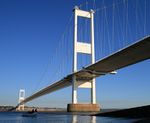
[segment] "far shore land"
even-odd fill
[[[10,110],[16,108],[13,106],[0,106],[0,112],[14,111],[12,112],[16,111],[14,112],[24,112],[31,111],[33,109],[37,109],[38,112],[54,112],[52,111],[57,112],[57,111],[60,112],[64,112],[67,110],[64,108],[55,108],[41,107],[33,107],[25,106],[25,107],[24,111],[20,111],[12,110]]]

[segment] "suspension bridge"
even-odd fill
[[[68,105],[68,111],[99,111],[100,109],[99,105],[96,102],[96,93],[95,78],[103,76],[109,74],[116,74],[116,70],[121,69],[130,65],[132,65],[150,58],[150,35],[146,33],[147,22],[146,21],[146,6],[142,8],[145,10],[143,15],[145,19],[142,27],[144,34],[136,39],[134,42],[127,42],[126,45],[124,41],[122,47],[116,46],[120,48],[114,51],[115,47],[111,47],[113,43],[116,44],[114,40],[121,40],[116,38],[118,34],[115,35],[115,30],[119,29],[118,30],[120,38],[122,36],[122,40],[130,40],[124,36],[129,36],[130,35],[128,27],[129,25],[129,15],[128,10],[129,4],[124,0],[123,4],[125,12],[125,17],[122,18],[118,15],[118,25],[122,21],[124,26],[119,30],[120,26],[116,29],[114,28],[118,26],[115,21],[115,14],[117,16],[116,11],[119,15],[120,11],[118,6],[122,3],[113,4],[109,9],[113,10],[111,14],[112,20],[110,24],[107,14],[107,7],[105,6],[101,9],[85,11],[76,6],[73,11],[74,17],[73,26],[74,30],[72,33],[73,41],[73,47],[71,47],[73,50],[72,60],[73,64],[72,67],[73,69],[71,73],[67,73],[63,78],[46,87],[26,98],[20,95],[20,101],[17,106],[20,111],[24,104],[35,99],[39,97],[53,92],[72,85],[72,103]],[[94,20],[95,13],[98,13],[99,10],[104,10],[101,13],[104,19],[105,20],[100,22],[105,25],[105,27],[101,27],[106,34],[103,39],[108,40],[107,46],[109,49],[110,53],[106,55],[106,57],[101,58],[95,61],[95,40],[103,40],[97,37],[101,33],[97,27],[96,23],[100,23]],[[87,88],[91,89],[91,103],[87,104],[82,104],[78,103],[77,96],[77,88]],[[81,67],[78,71],[78,54],[84,54],[90,56],[88,65]],[[135,17],[137,24],[135,24],[136,29],[134,34],[138,34],[139,29],[138,27],[139,21],[140,16],[138,16],[138,10],[136,10],[136,17]],[[80,22],[79,18],[87,20],[85,24],[86,29],[83,31],[79,26],[79,21]],[[112,29],[112,33],[111,37],[108,30]],[[88,35],[88,38],[84,38],[83,34],[84,35]],[[139,4],[137,2],[136,6],[137,8]],[[111,24],[112,28],[108,28]],[[112,42],[109,41],[112,37]],[[95,16],[99,18],[101,16]],[[133,19],[131,23],[134,23]],[[24,94],[24,91],[20,92]],[[67,48],[69,51],[69,47]],[[87,62],[87,58],[85,61]]]

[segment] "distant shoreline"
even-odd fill
[[[39,113],[40,112],[51,112],[56,111],[61,112],[62,111],[63,112],[67,110],[63,108],[56,108],[42,107],[33,107],[25,106],[25,110],[23,111],[15,111],[14,109],[14,112],[22,112],[31,111],[33,109],[37,109]],[[11,111],[9,110],[16,108],[13,106],[0,106],[0,112],[4,112]]]

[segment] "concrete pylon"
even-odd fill
[[[73,62],[73,72],[76,72],[77,70],[77,54],[80,53],[87,54],[91,55],[91,62],[92,64],[95,63],[95,55],[94,38],[94,12],[93,10],[89,11],[85,11],[81,10],[76,6],[74,10],[74,45]],[[67,110],[70,112],[78,111],[82,112],[83,111],[99,111],[100,109],[99,105],[97,104],[96,103],[96,94],[95,83],[95,79],[86,82],[81,86],[80,87],[77,80],[75,74],[72,79],[72,104],[68,104]],[[78,17],[81,17],[90,19],[91,22],[90,27],[91,31],[90,36],[90,43],[79,42],[77,37],[78,31],[77,33],[78,27]],[[78,87],[83,88],[90,88],[91,90],[91,103],[89,104],[79,104],[77,100],[77,91]]]
[[[24,89],[20,89],[19,94],[19,98],[18,102],[20,103],[21,102],[25,99],[25,90]],[[18,106],[17,111],[24,111],[24,104],[22,104]]]

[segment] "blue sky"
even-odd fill
[[[19,89],[24,88],[26,91],[26,96],[27,96],[48,85],[59,79],[71,71],[72,55],[72,24],[73,20],[71,15],[73,14],[72,11],[75,5],[82,5],[81,9],[88,9],[93,8],[93,3],[95,8],[101,8],[110,6],[113,2],[118,3],[122,0],[105,0],[101,2],[97,0],[93,1],[87,0],[88,4],[85,5],[86,0],[82,1],[78,0],[70,1],[72,0],[35,0],[28,0],[24,1],[14,0],[1,0],[0,3],[0,85],[0,105],[16,105],[18,101],[18,97]],[[97,102],[104,108],[122,108],[131,107],[150,104],[150,79],[149,74],[150,62],[147,60],[132,66],[119,70],[116,75],[110,75],[98,78],[96,83],[97,95]],[[109,48],[110,52],[117,47],[121,48],[125,44],[129,44],[146,35],[150,35],[149,14],[149,7],[146,8],[146,21],[144,21],[144,7],[145,1],[143,0],[134,0],[128,3],[129,18],[128,29],[127,27],[128,33],[123,37],[126,28],[120,29],[121,25],[125,23],[126,18],[122,16],[123,10],[118,11],[123,6],[116,7],[115,10],[115,37],[110,44],[109,40],[114,33],[108,32],[113,29],[112,24],[113,23],[111,14],[112,7],[108,8],[106,18],[104,13],[100,11],[96,12],[95,17],[95,28],[96,58],[97,60],[102,57],[109,54],[107,48],[108,44],[112,45],[114,41],[119,41],[126,40],[126,42],[115,42],[116,46]],[[71,87],[69,87],[39,98],[28,103],[28,105],[35,106],[62,107],[66,107],[67,104],[71,102]],[[90,98],[90,91],[87,89],[79,89],[79,102],[89,102]],[[80,60],[80,67],[84,64],[85,60],[81,60],[85,57],[79,56]],[[68,29],[66,26],[70,18],[71,18],[71,22]],[[146,0],[146,6],[150,5],[150,1]],[[61,64],[61,60],[70,57]],[[82,38],[82,28],[80,31],[80,38]],[[123,31],[121,37],[119,32]],[[108,26],[109,31],[105,30]],[[63,35],[65,28],[66,28],[65,34]],[[105,46],[99,47],[100,44]],[[120,26],[116,24],[120,22]],[[96,28],[101,25],[101,28]],[[99,42],[104,40],[104,43]],[[147,24],[144,26],[144,22]],[[139,21],[134,21],[135,19]],[[120,21],[116,18],[120,19]]]

